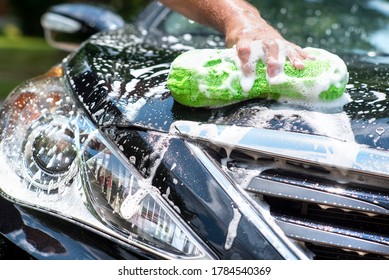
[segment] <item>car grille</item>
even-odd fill
[[[268,169],[252,179],[246,190],[253,198],[263,200],[269,205],[271,214],[286,236],[300,243],[313,253],[315,259],[389,259],[389,193],[384,187],[367,185],[359,183],[338,183],[339,178],[331,178],[331,173],[310,172],[304,171],[304,176],[299,172],[280,169]]]
[[[177,122],[173,125],[181,137],[187,137],[209,147],[219,156],[211,156],[240,188],[249,195],[265,217],[270,214],[275,231],[281,230],[286,237],[309,257],[316,259],[389,259],[389,155],[387,151],[371,149],[357,144],[323,136],[276,130],[220,125],[198,124],[190,122]],[[210,156],[213,152],[207,152]]]

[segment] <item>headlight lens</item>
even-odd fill
[[[24,161],[23,168],[25,178],[34,186],[44,190],[50,191],[57,188],[59,185],[63,184],[65,179],[74,176],[74,163],[77,153],[75,142],[73,129],[67,125],[67,118],[59,116],[49,118],[41,117],[34,122],[34,126],[27,130],[27,135],[21,151],[24,156],[22,160]]]
[[[107,140],[76,104],[66,90],[60,66],[46,75],[30,81],[16,89],[7,99],[3,107],[1,118],[2,135],[0,145],[0,154],[2,165],[0,173],[5,180],[1,183],[1,191],[9,199],[80,221],[89,226],[93,227],[166,258],[213,258],[204,243],[196,237],[186,224],[164,200],[158,190],[140,175],[109,140]]]

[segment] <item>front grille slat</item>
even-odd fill
[[[389,234],[389,201],[389,152],[382,150],[369,148],[357,143],[309,133],[298,133],[282,130],[258,128],[250,126],[233,125],[221,122],[217,124],[186,121],[176,121],[170,132],[205,146],[219,154],[214,160],[227,169],[231,179],[255,199],[259,199],[257,207],[267,215],[268,208],[264,209],[264,202],[268,203],[270,214],[275,217],[281,214],[285,217],[330,226],[341,229],[348,229],[352,232],[368,233],[378,240],[385,239]],[[318,248],[329,257],[330,250],[321,250],[325,248],[341,250],[355,250],[356,255],[363,255],[369,251],[369,246],[356,246],[349,249],[351,238],[346,232],[338,232],[343,242],[338,249],[328,237],[325,242],[317,241],[312,248]],[[386,250],[380,247],[378,256],[389,256]],[[316,249],[310,250],[320,258]],[[375,245],[363,240],[363,244]],[[367,252],[359,251],[358,247],[363,248]],[[301,226],[300,230],[311,230]],[[334,254],[332,258],[337,259],[338,255]],[[384,242],[379,245],[386,246]]]
[[[288,199],[304,201],[312,203],[344,208],[352,210],[367,212],[374,214],[389,214],[389,210],[378,204],[379,203],[370,202],[356,196],[352,197],[343,195],[333,187],[329,187],[328,190],[324,189],[316,189],[305,186],[289,184],[258,176],[252,180],[247,189],[249,191],[255,192],[263,195],[267,195],[286,198]]]
[[[389,192],[385,188],[353,183],[340,184],[329,176],[325,178],[307,175],[301,176],[300,173],[278,169],[268,169],[252,179],[245,190],[252,196],[265,201],[270,207],[270,213],[279,227],[283,230],[286,236],[303,244],[314,254],[316,259],[389,259]]]
[[[385,237],[352,230],[345,228],[334,227],[324,224],[320,224],[309,221],[304,221],[287,217],[275,216],[276,222],[283,230],[287,236],[300,241],[311,242],[317,244],[323,244],[355,251],[386,255],[389,256],[389,237]]]
[[[387,260],[387,257],[383,256],[379,254],[373,254],[364,252],[348,250],[348,249],[332,247],[323,246],[306,242],[305,245],[307,249],[316,253],[315,259],[326,260],[346,260],[344,259],[351,260]]]

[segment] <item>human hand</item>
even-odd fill
[[[244,21],[242,18],[230,19],[226,32],[226,41],[228,48],[236,44],[237,54],[241,62],[241,67],[245,76],[253,75],[258,59],[262,59],[266,65],[267,76],[271,78],[275,77],[282,72],[286,58],[288,58],[293,66],[297,69],[304,69],[304,59],[314,59],[311,55],[306,52],[300,47],[284,39],[279,32],[269,25],[257,15],[248,14]]]

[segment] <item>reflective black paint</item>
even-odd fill
[[[103,259],[107,260],[114,259],[148,259],[157,257],[148,255],[127,244],[112,237],[98,233],[94,230],[46,213],[42,211],[34,210],[30,208],[16,205],[6,200],[0,196],[0,233],[10,240],[12,240],[21,251],[25,251],[18,254],[18,258],[27,259],[86,259]],[[0,255],[0,259],[10,257],[6,254],[3,256]]]
[[[218,109],[196,109],[185,107],[174,102],[165,86],[169,64],[182,50],[172,50],[171,46],[150,31],[146,37],[141,31],[133,26],[127,26],[122,29],[94,36],[76,53],[72,55],[66,65],[67,78],[71,90],[92,118],[118,146],[123,145],[124,139],[130,139],[129,147],[123,146],[123,152],[130,159],[133,155],[136,160],[134,164],[144,177],[151,176],[150,168],[154,167],[154,160],[161,160],[153,181],[180,210],[181,214],[216,253],[221,258],[279,257],[257,232],[253,233],[249,222],[241,219],[238,238],[231,251],[227,251],[223,248],[227,226],[232,217],[230,200],[215,184],[216,196],[211,195],[209,186],[204,181],[212,178],[191,155],[183,141],[179,139],[173,139],[163,158],[155,157],[152,161],[149,156],[155,149],[152,142],[147,140],[151,132],[161,132],[160,137],[169,130],[171,124],[177,120],[189,120],[201,122],[210,122],[221,121],[227,124],[247,125],[247,119],[255,106],[269,106],[275,102],[266,100],[256,100]],[[388,98],[379,99],[374,92],[388,94],[388,60],[386,56],[367,57],[365,53],[354,55],[338,53],[347,62],[350,73],[350,85],[347,90],[353,101],[341,108],[349,116],[356,142],[378,149],[389,149],[389,133],[387,129],[389,102]],[[0,216],[11,212],[17,219],[0,219],[0,232],[5,236],[27,225],[38,228],[50,243],[42,246],[42,250],[51,253],[45,258],[100,258],[104,259],[117,258],[147,258],[153,256],[147,256],[119,242],[92,232],[84,228],[42,212],[11,204],[0,197],[0,207],[5,206],[7,211],[0,211]],[[268,129],[293,129],[295,119],[280,119],[276,117],[268,123]],[[159,93],[146,98],[146,102],[135,116],[126,110],[140,98],[145,97],[151,88],[158,88]],[[178,37],[178,42],[197,46],[206,47],[204,38],[199,42],[194,38],[190,43]],[[312,128],[298,120],[299,127],[295,128],[298,132],[313,133]],[[225,212],[214,212],[210,204],[216,201],[225,208]],[[249,243],[248,234],[258,234],[257,244]],[[137,80],[135,85],[131,91],[126,91],[126,85]],[[139,76],[133,74],[135,70],[150,69]],[[29,251],[32,257],[42,258],[42,253]],[[39,246],[39,234],[29,240]],[[249,251],[251,245],[265,251]],[[147,25],[152,26],[153,19],[148,18]],[[171,172],[174,163],[178,166]],[[197,173],[187,172],[197,169]],[[340,51],[342,46],[335,46]]]
[[[177,208],[180,215],[197,234],[201,237],[220,259],[280,259],[281,257],[269,242],[258,232],[253,224],[243,214],[240,220],[236,237],[230,249],[225,248],[229,225],[233,218],[233,208],[238,208],[208,170],[196,158],[183,140],[178,138],[167,138],[165,134],[125,129],[105,132],[111,135],[115,135],[115,141],[122,151],[145,177],[151,176],[151,168],[156,170],[152,178],[153,186],[157,186],[165,198]]]
[[[127,26],[126,28],[96,36],[81,49],[69,62],[67,66],[68,77],[72,85],[72,89],[79,98],[96,123],[103,126],[138,126],[147,129],[167,132],[174,121],[181,120],[187,120],[210,123],[218,123],[242,125],[253,125],[250,119],[251,108],[273,106],[275,101],[259,99],[245,102],[221,108],[207,109],[191,108],[183,106],[174,101],[166,87],[166,81],[171,61],[184,50],[172,50],[170,45],[162,42],[160,38],[155,38],[152,33],[145,36],[133,26]],[[386,96],[389,86],[387,81],[389,69],[388,64],[376,62],[385,59],[376,56],[374,61],[366,60],[364,56],[344,54],[343,58],[347,62],[350,75],[350,81],[347,91],[352,101],[343,106],[321,110],[323,115],[343,112],[347,114],[357,143],[369,145],[374,148],[389,149],[388,137],[389,133],[386,129],[388,118],[389,101]],[[271,129],[281,129],[307,133],[314,133],[313,129],[301,117],[297,120],[274,117],[264,126]],[[316,111],[308,106],[287,104],[288,107],[297,111]],[[146,102],[141,106],[136,105],[139,100]],[[375,131],[383,127],[385,131]],[[192,43],[196,46],[197,42],[195,39]]]

